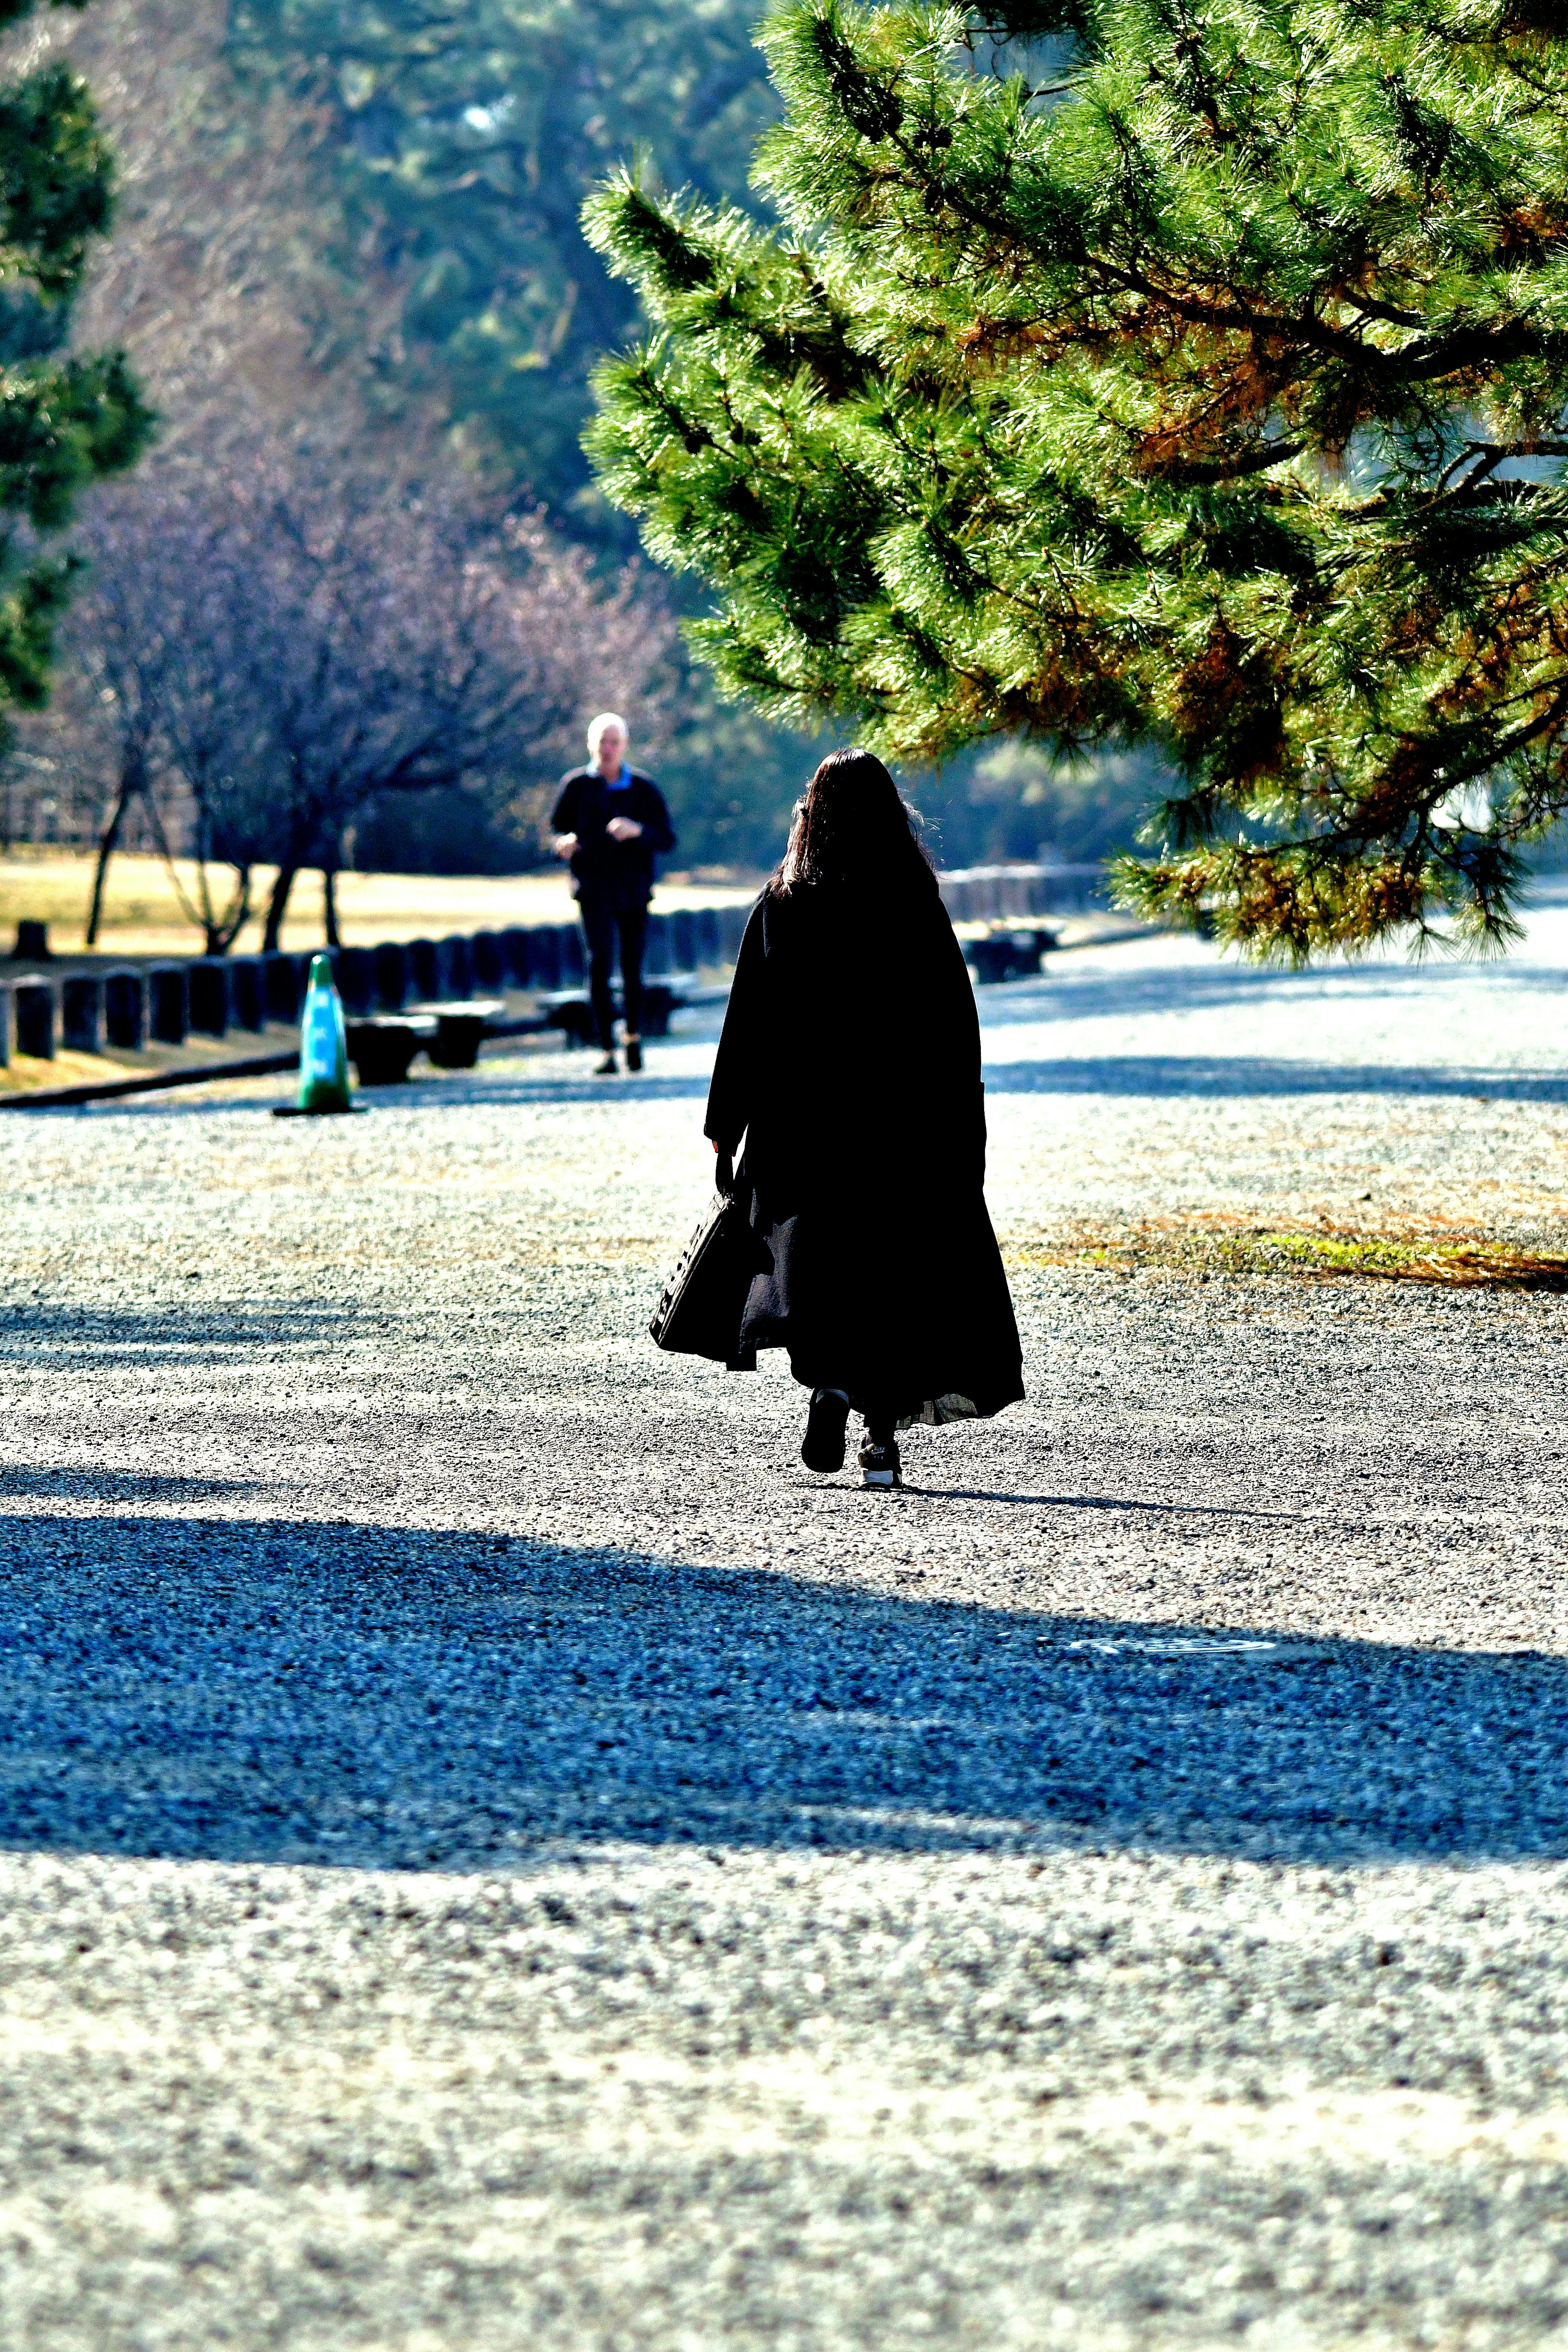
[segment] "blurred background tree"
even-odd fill
[[[1076,758],[1060,757],[1040,743],[1003,735],[935,770],[914,775],[910,783],[940,862],[952,866],[1017,862],[1093,864],[1133,848],[1142,814],[1170,782],[1164,763],[1150,750],[1086,751]]]
[[[393,408],[430,402],[463,454],[528,498],[621,540],[618,521],[595,489],[580,446],[590,367],[637,323],[636,299],[584,240],[578,217],[584,196],[620,157],[645,151],[664,183],[744,202],[754,140],[778,111],[763,58],[752,42],[754,0],[234,0],[226,47],[244,89],[288,96],[291,119],[314,122],[331,217],[322,248],[347,288],[379,289],[373,373],[376,394]]]

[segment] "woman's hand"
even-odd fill
[[[638,823],[626,816],[618,815],[609,819],[606,829],[611,838],[619,843],[626,843],[639,837],[643,831],[643,826]]]
[[[578,837],[574,833],[564,833],[553,837],[551,846],[553,855],[563,860],[568,860],[575,854],[579,845]]]

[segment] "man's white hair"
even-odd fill
[[[591,721],[587,729],[586,742],[590,754],[596,758],[601,739],[605,730],[612,728],[618,729],[624,738],[629,739],[629,730],[624,719],[617,713],[607,711],[596,715]]]

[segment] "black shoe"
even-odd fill
[[[841,1470],[845,1459],[847,1422],[849,1409],[847,1398],[836,1391],[819,1389],[813,1393],[801,1453],[802,1463],[818,1475],[827,1475]]]
[[[642,1070],[643,1063],[640,1037],[627,1035],[625,1045],[626,1070],[636,1074]]]
[[[596,1066],[595,1074],[602,1076],[618,1074],[618,1066],[615,1054],[611,1051],[607,1053]]]
[[[858,1460],[863,1475],[862,1482],[866,1487],[895,1487],[901,1485],[901,1463],[896,1441],[879,1444],[868,1443],[859,1450]]]

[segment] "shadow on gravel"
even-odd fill
[[[906,1481],[905,1493],[948,1500],[974,1501],[1091,1511],[1154,1514],[1182,1517],[1212,1517],[1300,1523],[1307,1515],[1237,1507],[1206,1506],[1194,1503],[1168,1503],[1122,1496],[1026,1494],[1008,1491],[923,1486]]]
[[[1447,1068],[1435,1065],[1328,1064],[1258,1057],[1149,1055],[984,1062],[986,1095],[1055,1094],[1151,1097],[1277,1097],[1355,1094],[1487,1098],[1500,1101],[1568,1101],[1568,1069],[1559,1073],[1475,1068]]]
[[[101,1366],[114,1359],[154,1358],[160,1365],[189,1360],[210,1366],[216,1349],[337,1348],[372,1319],[354,1307],[237,1302],[221,1296],[205,1301],[200,1285],[190,1285],[190,1306],[132,1305],[111,1310],[42,1300],[0,1307],[0,1362],[24,1361],[41,1373],[79,1365]]]
[[[100,1467],[35,1469],[22,1465],[0,1464],[0,1498],[66,1497],[119,1502],[139,1500],[175,1503],[268,1491],[263,1481],[195,1478],[118,1472]]]
[[[576,1056],[581,1076],[503,1077],[494,1064],[481,1064],[476,1073],[419,1073],[404,1084],[359,1090],[355,1099],[365,1113],[387,1114],[522,1105],[583,1104],[599,1100],[609,1102],[706,1099],[710,1082],[706,1075],[659,1076],[656,1072],[595,1080],[589,1055]],[[266,1099],[216,1099],[199,1086],[185,1093],[121,1098],[107,1103],[62,1108],[59,1117],[132,1114],[141,1118],[176,1121],[192,1118],[269,1120],[273,1103],[291,1100],[294,1087],[290,1080]],[[301,1151],[308,1149],[314,1122],[302,1121],[283,1131],[293,1134]],[[374,1137],[367,1118],[353,1129],[356,1144]]]
[[[1304,1861],[1568,1855],[1568,1661],[1301,1641],[1253,1631],[1075,1621],[876,1595],[618,1553],[530,1547],[503,1538],[320,1523],[39,1516],[0,1522],[0,1845],[237,1861],[491,1871],[609,1842],[921,1852],[1121,1845]]]

